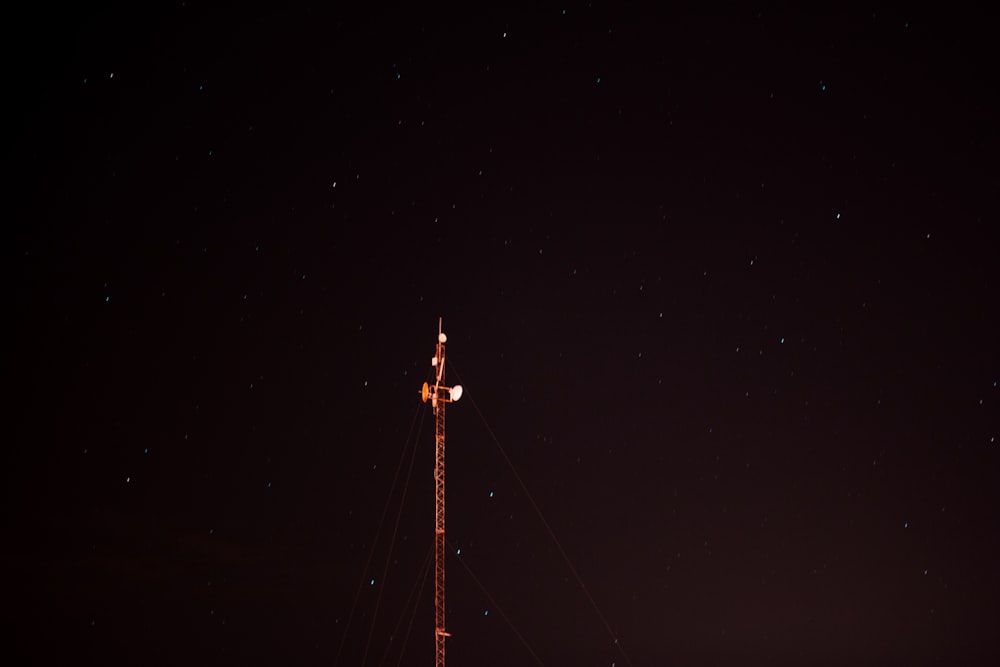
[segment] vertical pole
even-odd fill
[[[435,667],[445,667],[445,639],[447,635],[445,628],[445,550],[446,546],[445,531],[445,402],[439,394],[445,379],[445,350],[443,336],[440,331],[439,321],[439,334],[436,352],[436,366],[437,376],[434,389],[434,398],[432,403],[435,414],[435,467],[434,471],[435,483]]]
[[[435,536],[434,541],[435,563],[435,584],[434,588],[435,616],[435,667],[445,667],[445,640],[449,635],[445,628],[446,617],[445,610],[445,567],[446,549],[445,526],[445,404],[457,400],[461,397],[462,388],[459,384],[452,388],[445,386],[445,343],[447,338],[441,330],[441,322],[439,318],[439,329],[437,345],[432,365],[435,369],[435,378],[433,387],[424,382],[420,392],[424,403],[430,397],[435,419],[435,462],[434,469],[435,491]]]
[[[444,401],[439,401],[436,411],[435,508],[435,667],[445,667],[445,559],[446,555],[445,524],[445,417]]]

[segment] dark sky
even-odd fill
[[[611,3],[547,5],[531,10],[342,9],[335,3],[264,10],[178,3],[22,10],[5,19],[8,202],[4,270],[11,295],[5,363],[11,436],[4,439],[4,618],[17,664],[363,664],[414,665],[433,661],[431,580],[419,587],[433,535],[433,417],[419,399],[443,316],[450,381],[464,384],[467,396],[448,408],[448,541],[463,553],[448,563],[450,665],[980,665],[1000,660],[995,634],[1000,622],[1000,439],[996,40],[989,16],[904,13],[875,4],[853,13],[623,11]]]

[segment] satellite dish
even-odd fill
[[[422,402],[426,403],[428,396],[429,390],[428,385],[425,381],[422,386],[421,391]]]
[[[441,344],[446,343],[447,339],[447,336],[442,332],[443,333],[439,333],[438,339]]]
[[[457,402],[461,398],[463,391],[462,385],[456,385],[450,389],[450,395],[452,402]]]

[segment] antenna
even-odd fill
[[[435,667],[445,667],[445,638],[451,635],[445,630],[445,559],[446,553],[445,524],[445,403],[458,401],[462,394],[462,386],[445,387],[445,345],[447,338],[442,329],[442,318],[439,317],[439,330],[435,354],[431,361],[431,365],[436,371],[434,384],[429,386],[425,381],[420,390],[422,401],[426,403],[429,397],[435,417],[435,465],[434,469],[435,489],[435,541],[434,545],[435,561]]]

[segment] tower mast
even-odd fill
[[[445,638],[450,635],[445,631],[445,562],[446,550],[445,527],[445,404],[459,400],[462,393],[462,386],[445,387],[445,345],[447,338],[442,329],[441,317],[439,319],[439,331],[435,354],[431,361],[435,371],[434,385],[430,386],[425,382],[420,390],[424,403],[430,398],[435,418],[435,464],[434,469],[435,491],[435,541],[434,545],[435,561],[435,667],[445,667]]]

